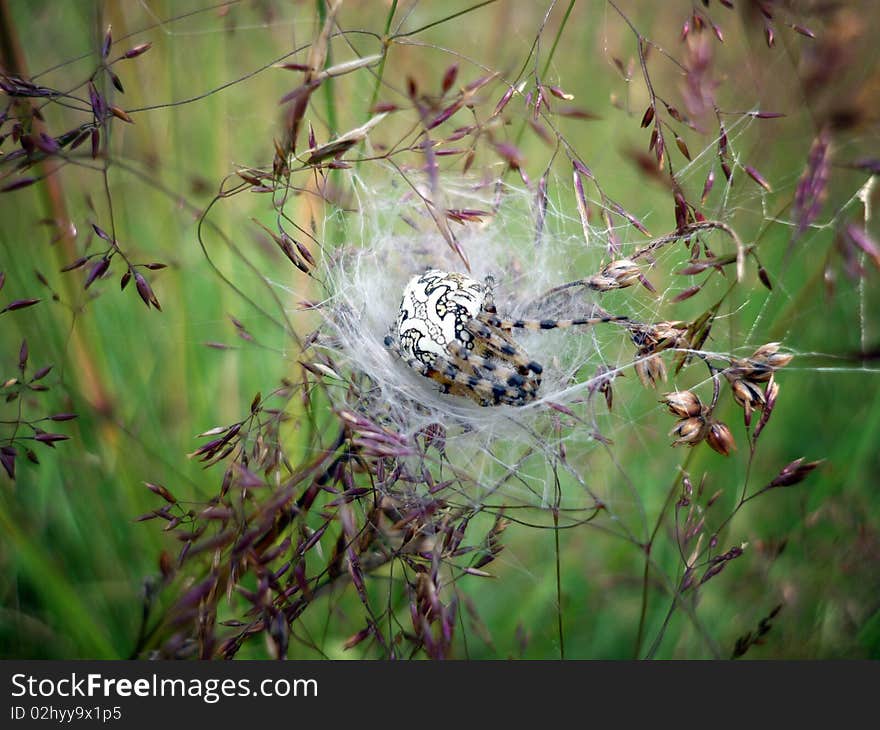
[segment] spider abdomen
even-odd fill
[[[401,351],[405,357],[414,358],[427,365],[432,365],[437,357],[449,357],[449,345],[457,340],[472,348],[473,338],[466,325],[480,314],[486,297],[486,287],[475,280],[462,274],[445,272],[438,270],[430,270],[411,279],[404,291],[397,322],[397,332]]]

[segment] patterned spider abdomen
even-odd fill
[[[449,357],[449,344],[458,339],[469,349],[473,348],[472,336],[465,326],[481,312],[487,293],[486,287],[468,276],[434,269],[413,277],[406,286],[398,315],[397,328],[400,350],[405,357],[412,357],[427,365],[431,365],[438,356]]]

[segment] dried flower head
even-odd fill
[[[656,383],[667,379],[666,367],[658,353],[666,349],[687,346],[687,335],[688,327],[687,323],[675,321],[662,321],[655,324],[637,324],[629,326],[631,338],[637,349],[636,359],[634,363],[634,368],[644,387],[656,387]]]
[[[697,444],[705,438],[709,429],[709,424],[706,418],[702,416],[696,416],[680,419],[669,433],[676,437],[672,446],[687,445],[692,446]]]
[[[764,429],[770,418],[774,409],[780,388],[772,375],[765,388],[764,396],[765,402],[761,417],[756,425],[753,436],[756,440]]]
[[[780,343],[774,342],[760,346],[748,359],[732,359],[728,374],[740,378],[745,378],[755,382],[767,382],[774,371],[785,366],[791,362],[793,355],[779,352]]]
[[[679,321],[662,321],[654,324],[633,326],[631,336],[634,343],[641,352],[648,353],[660,352],[665,349],[688,346],[687,334],[688,330],[688,323]]]
[[[655,387],[658,382],[667,380],[667,371],[662,359],[659,355],[655,354],[640,357],[634,364],[634,368],[640,380],[644,387]]]
[[[735,401],[743,408],[746,427],[750,424],[752,411],[764,409],[765,401],[764,394],[756,384],[750,380],[743,378],[737,378],[727,375]]]
[[[676,391],[664,394],[662,402],[666,404],[671,413],[682,418],[697,416],[701,414],[703,407],[701,401],[695,394],[690,391]]]
[[[721,422],[713,421],[706,437],[706,441],[713,450],[725,456],[729,455],[731,451],[736,449],[734,438],[728,426]]]
[[[730,384],[734,398],[744,411],[745,426],[750,426],[752,411],[765,409],[767,402],[767,396],[771,394],[774,404],[779,389],[772,377],[776,370],[789,364],[794,356],[779,352],[780,343],[773,342],[760,346],[749,358],[741,359],[732,358],[730,366],[723,372]],[[769,415],[762,420],[758,433],[764,426]],[[766,383],[765,392],[760,389],[761,383]]]
[[[639,283],[641,279],[641,270],[637,263],[629,259],[618,259],[604,266],[599,274],[590,277],[587,281],[587,287],[597,291],[607,291],[629,287]]]

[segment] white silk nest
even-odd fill
[[[514,337],[543,368],[543,377],[537,399],[523,406],[482,406],[462,396],[443,394],[438,384],[414,371],[386,347],[383,341],[397,319],[402,294],[411,277],[431,268],[464,273],[478,281],[493,278],[495,303],[501,316],[544,319],[589,316],[598,296],[581,286],[547,298],[547,292],[560,284],[587,277],[600,269],[606,249],[599,235],[586,244],[580,220],[548,204],[540,241],[536,234],[537,209],[532,193],[493,181],[445,180],[442,201],[432,208],[435,216],[442,210],[483,211],[486,215],[466,214],[479,220],[462,225],[445,218],[463,257],[443,237],[424,199],[433,196],[429,191],[394,188],[380,196],[355,177],[357,213],[347,218],[347,245],[324,258],[318,277],[328,289],[322,307],[328,328],[319,343],[335,365],[366,376],[356,402],[345,388],[331,389],[347,400],[338,404],[410,438],[435,423],[444,427],[448,441],[472,455],[475,449],[496,453],[500,443],[512,448],[559,449],[558,439],[579,438],[569,429],[552,428],[567,407],[586,420],[580,435],[585,442],[593,438],[587,414],[606,411],[601,395],[586,404],[598,367],[615,369],[628,364],[620,358],[633,357],[626,331],[613,325],[512,333]],[[627,298],[615,291],[601,304],[613,314],[628,314],[611,307],[628,308]]]

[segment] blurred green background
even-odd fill
[[[311,327],[282,286],[307,297],[310,284],[259,239],[250,218],[268,213],[261,195],[240,195],[214,207],[204,236],[210,263],[195,236],[199,216],[227,176],[243,166],[270,166],[281,123],[280,98],[299,83],[297,72],[266,67],[311,42],[322,25],[316,2],[75,2],[6,0],[3,59],[43,85],[84,96],[106,26],[112,24],[113,54],[150,41],[151,51],[115,66],[126,93],[103,84],[111,102],[130,112],[135,124],[113,123],[108,181],[118,239],[134,261],[168,263],[150,279],[163,311],[148,310],[130,287],[119,293],[118,272],[83,291],[84,272],[59,270],[84,251],[93,221],[108,229],[107,197],[100,169],[69,165],[57,172],[54,191],[44,184],[0,194],[0,270],[6,273],[0,308],[16,298],[41,298],[36,306],[0,315],[3,379],[16,377],[19,347],[26,338],[32,370],[52,363],[47,391],[22,399],[31,417],[73,410],[79,417],[51,428],[71,437],[52,450],[38,445],[39,467],[18,458],[15,482],[0,474],[0,657],[126,658],[136,643],[144,579],[156,574],[159,551],[178,548],[157,522],[134,522],[157,504],[145,481],[168,485],[180,499],[199,503],[214,494],[221,475],[185,457],[199,445],[196,433],[240,419],[257,391],[270,391],[294,366],[298,352],[275,321],[286,313],[303,334]],[[880,657],[880,457],[880,393],[875,362],[878,344],[878,270],[864,255],[861,279],[845,275],[838,233],[847,222],[864,226],[876,197],[868,171],[845,165],[877,154],[880,81],[875,15],[869,2],[828,12],[809,2],[797,18],[775,3],[773,48],[753,3],[737,3],[733,12],[714,2],[698,11],[721,26],[724,42],[710,42],[713,72],[736,158],[757,168],[773,187],[768,193],[739,171],[731,187],[718,178],[705,208],[754,242],[775,286],[768,293],[750,265],[745,282],[728,297],[711,347],[723,352],[779,339],[798,356],[779,376],[781,397],[752,465],[752,483],[766,482],[793,458],[826,461],[804,484],[766,495],[743,508],[723,535],[729,545],[749,544],[745,553],[702,590],[688,612],[674,612],[655,656],[666,658],[730,657],[735,641],[784,604],[752,658]],[[386,23],[400,34],[388,48],[378,100],[405,103],[407,78],[436,91],[446,68],[459,64],[459,85],[496,70],[505,81],[536,68],[546,84],[558,84],[597,119],[556,118],[561,132],[606,190],[658,235],[675,228],[669,191],[646,176],[633,154],[648,147],[649,130],[639,127],[649,96],[639,73],[634,34],[612,5],[598,0],[556,4],[501,1],[495,3],[345,2],[328,64],[381,52]],[[561,614],[567,658],[631,658],[635,651],[643,591],[644,554],[635,546],[588,527],[559,531],[560,606],[557,601],[555,532],[513,525],[489,579],[472,578],[458,585],[467,597],[456,656],[479,658],[557,658]],[[631,373],[615,385],[614,449],[630,487],[611,461],[597,459],[593,478],[608,494],[634,488],[652,527],[683,461],[696,482],[706,472],[708,494],[721,490],[716,514],[729,514],[744,480],[748,452],[739,412],[727,398],[723,413],[741,448],[726,460],[702,445],[691,454],[667,448],[671,419]],[[618,3],[624,14],[653,45],[647,59],[655,91],[665,102],[683,108],[682,24],[694,24],[690,2]],[[376,69],[337,78],[314,95],[308,118],[320,141],[361,125],[370,117]],[[351,591],[305,613],[302,631],[320,643],[321,653],[293,641],[291,658],[362,656],[342,643],[360,628],[358,599]],[[832,131],[833,164],[824,205],[816,223],[792,245],[791,204],[813,140],[826,123]],[[664,301],[641,290],[638,306],[672,320],[697,315],[726,285],[675,306],[668,300],[686,285],[670,273],[687,257],[679,250],[648,273]],[[519,95],[511,103],[512,122],[498,133],[521,146],[530,178],[538,180],[554,151],[527,127],[528,114]],[[694,159],[681,178],[695,201],[714,159],[716,126],[680,132]],[[660,632],[670,601],[664,581],[651,573],[641,654]],[[679,560],[666,520],[653,557],[674,581]],[[550,196],[561,209],[575,211],[568,167],[554,167]],[[393,115],[370,135],[372,143],[401,140],[414,117]],[[57,134],[85,117],[57,103],[44,109],[47,128]],[[79,229],[76,238],[53,242],[61,209]],[[303,221],[329,213],[300,200],[290,210]],[[378,165],[357,170],[378,187],[389,173]],[[481,102],[488,114],[506,87],[494,84]],[[833,68],[832,80],[810,85],[814,68]],[[779,119],[753,119],[742,114],[759,109],[786,114]],[[238,339],[230,315],[245,325],[255,342]],[[498,160],[481,148],[475,171]],[[3,405],[2,420],[16,418],[17,401]],[[668,150],[679,170],[689,164],[676,150]],[[248,296],[247,301],[225,284],[218,270]],[[789,27],[808,24],[814,40]],[[626,231],[626,242],[644,242],[635,230]],[[306,49],[285,61],[306,63]],[[0,152],[16,149],[9,137]]]

